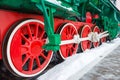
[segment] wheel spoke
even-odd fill
[[[87,43],[87,47],[89,50],[90,45],[90,41],[88,41]]]
[[[26,42],[30,43],[30,42],[21,32],[21,36]]]
[[[42,39],[42,42],[45,43],[46,41],[46,39]]]
[[[75,33],[75,30],[73,29],[71,33],[72,37]]]
[[[67,27],[66,30],[66,35],[69,35],[69,27]]]
[[[28,53],[28,47],[24,45],[21,45],[21,53],[22,55]]]
[[[44,58],[44,59],[48,59],[47,58],[44,54],[44,52],[43,50],[41,54],[40,52],[40,56]]]
[[[41,66],[40,61],[38,57],[36,57],[36,62],[38,67],[40,67]]]
[[[28,57],[27,54],[22,63],[22,68],[24,66],[29,59],[29,55]]]
[[[72,27],[69,27],[69,34],[71,34],[73,29]]]
[[[69,49],[67,47],[66,52],[66,57],[70,56],[69,55]]]
[[[75,51],[76,50],[76,46],[71,48],[73,49],[71,50]]]
[[[38,30],[39,24],[37,24],[35,30],[35,36],[37,39],[38,34]]]
[[[41,41],[45,33],[45,31],[42,31],[40,35],[40,38],[39,38]]]
[[[62,40],[66,40],[68,35],[67,34],[66,32],[62,32],[61,38]],[[65,36],[65,37],[64,38],[64,36]]]
[[[32,58],[30,58],[28,70],[31,71],[32,71],[34,59]]]
[[[70,28],[70,30],[69,35],[70,33],[72,37],[73,36],[75,35],[75,29],[74,28]]]
[[[27,29],[29,37],[32,39],[32,33],[30,27],[29,23],[28,25],[27,23]]]
[[[69,49],[70,56],[74,55],[73,54],[72,48]]]
[[[41,42],[41,46],[42,44],[41,48],[46,42],[46,39],[42,39]]]

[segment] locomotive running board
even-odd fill
[[[83,53],[77,54],[73,56],[68,58],[62,63],[57,65],[51,69],[49,70],[44,74],[37,78],[37,80],[78,80],[86,73],[92,68],[100,61],[111,52],[120,45],[120,38],[118,38],[108,43],[105,43],[99,47],[95,49],[88,50]]]

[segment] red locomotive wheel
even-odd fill
[[[47,51],[42,48],[42,47],[46,42],[47,35],[46,34],[44,30],[44,26],[43,22],[42,22],[38,20],[33,19],[29,19],[21,22],[15,26],[11,27],[7,34],[5,40],[4,38],[3,49],[3,59],[5,63],[5,64],[10,71],[11,72],[16,75],[22,77],[32,77],[37,75],[41,73],[48,65],[52,57],[52,51]]]
[[[78,33],[76,27],[71,23],[67,23],[63,25],[58,29],[57,34],[58,32],[61,36],[61,40],[63,41],[65,40],[69,40],[73,39],[74,35],[78,35]],[[78,44],[74,43],[69,44],[61,45],[60,48],[59,52],[62,58],[62,59],[66,59],[68,57],[74,55],[72,54],[76,54],[78,48]]]
[[[86,26],[83,26],[79,32],[80,37],[83,38],[89,37],[88,36],[91,32],[91,27],[88,25],[84,25]],[[83,51],[87,50],[85,49],[90,49],[92,44],[91,41],[87,40],[86,41],[82,41],[80,44],[82,52]]]
[[[93,28],[93,32],[97,32],[99,35],[100,31],[100,30],[98,26],[94,26]],[[100,41],[98,42],[93,42],[93,46],[94,48],[99,46],[100,45]]]

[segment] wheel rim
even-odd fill
[[[94,26],[96,27],[93,27],[93,32],[97,32],[99,35],[100,31],[100,30],[98,26]],[[99,40],[98,42],[93,42],[93,47],[98,47],[100,44]]]
[[[91,33],[91,29],[89,25],[86,25],[82,27],[79,34],[80,34],[80,37],[82,38],[89,37],[87,36]],[[84,50],[89,49],[91,48],[91,41],[87,40],[85,41],[83,41],[80,43],[82,51],[86,51]]]
[[[71,23],[67,23],[63,25],[62,26],[59,30],[58,28],[58,31],[61,36],[61,40],[69,40],[73,39],[74,35],[78,35],[78,33],[76,27]],[[68,57],[74,55],[72,54],[76,54],[78,46],[78,44],[74,43],[70,44],[62,45],[61,44],[59,52],[62,58],[62,59],[66,59]]]
[[[31,19],[29,20],[24,21],[17,25],[10,35],[9,36],[9,37],[6,50],[7,52],[6,56],[8,61],[8,66],[12,69],[13,73],[17,74],[18,76],[27,77],[31,77],[35,76],[39,74],[46,68],[50,61],[52,56],[52,51],[47,51],[43,49],[42,50],[42,46],[46,43],[46,39],[47,37],[44,30],[44,26],[43,22],[42,22],[38,20]]]

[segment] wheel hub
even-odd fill
[[[30,47],[31,49],[31,54],[34,56],[38,56],[42,50],[41,45],[42,44],[38,41],[34,41],[34,43],[33,41]]]

